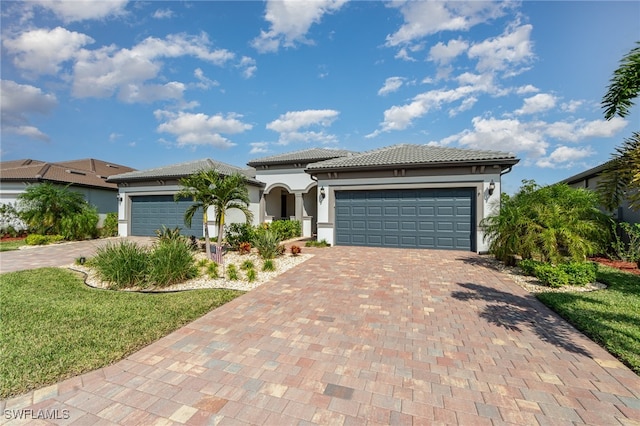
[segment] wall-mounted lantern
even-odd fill
[[[492,179],[490,183],[488,188],[488,192],[489,196],[493,195],[493,194],[495,190],[495,185],[496,187],[494,180]]]
[[[326,196],[325,189],[323,186],[320,188],[319,195],[319,201],[322,202]]]

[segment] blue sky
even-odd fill
[[[542,184],[552,183],[602,163],[640,124],[640,106],[625,119],[604,120],[600,102],[619,60],[640,41],[640,1],[427,2],[423,1],[364,2],[344,0],[239,2],[207,1],[174,2],[80,1],[41,0],[24,2],[1,1],[2,61],[2,161],[23,158],[58,161],[92,157],[141,169],[207,157],[239,166],[254,158],[314,147],[340,148],[363,151],[400,143],[423,144],[514,152],[522,161],[503,180],[507,193],[516,191],[522,179],[533,179]]]

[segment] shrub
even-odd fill
[[[269,225],[269,229],[277,234],[281,240],[286,240],[297,237],[301,236],[301,222],[296,220],[275,220]]]
[[[301,249],[300,247],[296,245],[292,245],[290,248],[291,253],[293,256],[297,256],[301,253]]]
[[[170,229],[163,225],[162,224],[162,228],[154,231],[157,237],[160,242],[174,240],[181,240],[185,238],[181,234],[181,228],[177,227]]]
[[[50,235],[61,233],[60,228],[61,220],[81,213],[88,205],[81,193],[69,190],[69,186],[63,187],[46,182],[35,185],[28,186],[24,192],[18,196],[19,208],[19,216],[27,225],[37,233]]]
[[[316,241],[314,240],[308,241],[305,243],[305,247],[319,247],[323,248],[324,247],[328,247],[329,245],[325,238],[324,240]]]
[[[263,266],[262,270],[265,271],[275,271],[275,265],[273,260],[271,259],[267,259],[263,261]]]
[[[238,251],[241,255],[249,254],[251,250],[251,243],[249,242],[243,242],[239,244]]]
[[[525,274],[531,276],[535,276],[537,272],[535,272],[537,267],[543,263],[532,259],[522,259],[518,264],[518,266],[522,269]]]
[[[241,265],[240,269],[246,270],[253,269],[254,267],[254,265],[252,261],[250,260],[245,260]]]
[[[276,233],[270,230],[257,232],[254,242],[255,247],[257,248],[258,252],[263,259],[271,259],[275,258],[278,254],[280,239]]]
[[[206,271],[210,278],[219,278],[219,274],[218,269],[219,265],[215,262],[211,262],[207,267]]]
[[[16,203],[5,203],[0,205],[0,234],[8,234],[13,237],[20,235],[27,230],[27,226],[20,218]]]
[[[257,274],[255,270],[256,269],[251,268],[246,271],[246,275],[248,283],[249,282],[254,282],[257,278]]]
[[[101,232],[102,237],[113,237],[118,235],[118,213],[114,212],[111,212],[106,215]]]
[[[149,264],[148,259],[148,250],[144,247],[140,246],[133,242],[124,240],[114,244],[108,244],[97,249],[96,254],[91,260],[91,264],[96,270],[99,276],[102,280],[110,282],[110,288],[117,289],[144,285]]]
[[[170,239],[162,241],[153,248],[149,255],[149,270],[147,279],[151,283],[161,287],[166,286],[193,278],[197,276],[198,272],[193,255],[185,239]]]
[[[35,234],[31,234],[26,237],[25,242],[28,245],[45,245],[62,241],[64,237],[60,235],[47,235]]]
[[[277,256],[281,256],[286,252],[286,248],[284,244],[279,244],[276,251],[277,252]]]
[[[569,284],[569,277],[567,273],[562,269],[550,264],[544,263],[536,266],[536,276],[542,283],[551,287],[561,287]]]
[[[209,263],[209,260],[205,258],[198,260],[198,262],[196,264],[197,267],[204,268],[208,267]]]
[[[252,226],[246,223],[233,223],[228,225],[225,233],[227,242],[233,250],[238,250],[241,243],[251,243],[254,239],[256,231]]]
[[[569,276],[569,284],[573,285],[582,286],[592,283],[596,281],[597,267],[597,263],[593,262],[570,262],[568,263],[561,264],[557,266],[564,271]]]
[[[62,217],[59,224],[59,229],[65,240],[81,240],[95,238],[98,236],[98,230],[97,226],[99,221],[99,216],[95,207],[89,207],[87,204],[80,213]]]
[[[236,266],[233,264],[229,264],[227,267],[227,275],[228,279],[233,281],[238,280],[238,272]]]
[[[565,285],[572,285],[583,286],[596,281],[597,264],[592,262],[571,262],[554,265],[529,259],[519,261],[518,266],[528,275],[534,276],[540,280],[543,284],[553,287],[559,287]]]

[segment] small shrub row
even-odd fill
[[[100,233],[102,237],[113,237],[118,235],[118,213],[114,212],[109,212],[106,216]]]
[[[277,220],[272,222],[268,225],[268,229],[274,232],[279,236],[281,240],[286,240],[297,237],[301,236],[301,222],[296,220]]]
[[[251,246],[256,247],[268,237],[264,237],[267,232],[278,237],[279,242],[285,240],[301,236],[301,225],[300,221],[290,220],[278,220],[270,223],[264,223],[256,227],[250,225],[245,223],[234,223],[227,226],[225,234],[227,242],[233,250],[246,250],[246,243],[249,243],[249,251]],[[241,246],[245,244],[244,248]]]
[[[189,279],[197,276],[198,272],[192,252],[184,239],[175,239],[173,240],[161,240],[150,249],[129,241],[123,241],[98,248],[95,256],[90,260],[89,265],[94,267],[102,280],[110,282],[110,288],[117,289],[133,287],[145,287],[152,285],[163,287]]]
[[[327,239],[323,239],[319,241],[314,240],[306,241],[305,246],[306,247],[318,247],[322,248],[325,247],[329,247],[329,243],[325,240]]]
[[[62,241],[65,238],[61,235],[47,235],[35,234],[31,234],[26,237],[25,242],[28,245],[45,245]]]
[[[526,275],[535,276],[542,284],[552,287],[561,287],[567,285],[583,286],[596,281],[597,264],[593,262],[571,262],[554,265],[549,263],[541,262],[530,259],[526,259],[519,262],[518,265]]]

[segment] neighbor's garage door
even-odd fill
[[[424,248],[467,250],[474,250],[472,223],[475,223],[473,205],[474,189],[408,189],[404,190],[336,191],[335,196],[336,244],[343,245]]]
[[[193,202],[186,199],[175,202],[172,195],[156,195],[152,196],[136,196],[131,198],[131,234],[135,236],[155,236],[155,230],[161,229],[163,225],[171,229],[178,227],[182,228],[181,235],[194,235],[200,238],[203,234],[203,222],[202,211],[200,210],[194,214],[192,221],[191,228],[187,228],[184,222],[184,214],[186,210]]]

